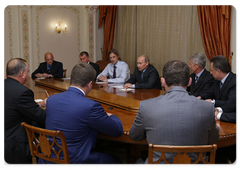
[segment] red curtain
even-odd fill
[[[198,6],[198,13],[201,31],[203,42],[206,54],[209,60],[215,56],[218,55],[222,55],[226,57],[229,61],[231,63],[230,45],[231,31],[231,6]]]
[[[115,24],[116,16],[117,6],[100,6],[99,9],[99,24],[98,28],[102,27],[103,24],[104,26],[104,38],[102,54],[103,52],[103,59],[101,60],[108,60],[108,53],[113,47],[114,34]]]

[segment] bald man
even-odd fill
[[[31,163],[31,158],[28,141],[27,135],[25,129],[21,125],[22,122],[26,122],[28,124],[32,124],[33,121],[39,124],[45,124],[46,111],[39,107],[46,107],[46,99],[40,103],[36,103],[34,100],[34,95],[33,91],[24,86],[29,76],[29,67],[25,60],[20,58],[11,59],[7,64],[6,73],[7,78],[4,81],[4,141],[5,161],[8,163],[15,163],[19,164],[24,163]]]
[[[61,62],[55,61],[52,53],[48,52],[44,55],[45,62],[40,63],[39,67],[32,73],[31,77],[36,78],[36,77],[38,78],[43,77],[47,78],[56,77],[63,77],[63,64]]]
[[[162,89],[160,79],[159,74],[155,67],[154,66],[150,64],[149,58],[148,56],[143,54],[144,55],[139,56],[137,60],[137,67],[136,67],[134,72],[130,79],[128,79],[125,83],[124,87],[125,89],[129,88],[142,89]]]

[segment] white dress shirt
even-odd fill
[[[116,78],[113,78],[113,76],[114,64],[110,63],[106,66],[104,70],[97,76],[97,80],[101,75],[103,75],[108,77],[109,76],[108,82],[113,83],[123,83],[130,78],[130,71],[127,63],[123,61],[118,61],[115,66],[116,66]]]

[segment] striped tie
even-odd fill
[[[198,76],[196,76],[195,79],[195,84],[196,84],[198,80]]]

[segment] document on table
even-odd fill
[[[62,80],[70,80],[72,78],[68,77],[64,77],[66,78],[62,78]]]
[[[36,103],[44,101],[41,99],[35,99],[35,101]]]
[[[134,90],[136,89],[130,88],[125,89],[124,90],[123,85],[117,85],[115,86],[111,86],[114,88],[118,88],[120,90],[125,91],[129,91]]]
[[[99,81],[94,83],[97,84],[105,84],[109,82]]]

